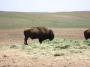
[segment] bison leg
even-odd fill
[[[41,44],[43,40],[41,39],[39,39],[40,44]]]
[[[25,37],[24,40],[24,44],[27,45],[29,44],[27,42],[28,38],[29,37]]]
[[[85,34],[84,36],[87,41],[88,37],[87,34],[86,36]]]
[[[88,38],[89,37],[85,37],[86,41]]]

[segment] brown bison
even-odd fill
[[[84,31],[84,36],[86,40],[89,39],[90,39],[90,29]]]
[[[41,44],[43,40],[47,39],[51,40],[50,41],[54,39],[54,35],[53,31],[44,27],[33,27],[30,29],[24,30],[24,36],[25,36],[24,40],[24,44],[27,45],[28,45],[27,41],[29,37],[32,39],[38,39]]]

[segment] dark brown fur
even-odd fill
[[[89,39],[90,39],[90,29],[84,31],[84,36],[86,40]]]
[[[33,27],[30,29],[24,30],[24,36],[25,36],[24,40],[24,44],[27,45],[28,45],[27,41],[29,37],[32,39],[39,39],[39,42],[42,43],[42,41],[46,39],[53,40],[54,39],[54,35],[53,31],[44,27]]]

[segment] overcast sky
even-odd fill
[[[69,11],[90,11],[90,0],[0,0],[0,11],[15,11],[30,12],[54,12]]]

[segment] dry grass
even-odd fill
[[[0,38],[0,67],[90,67],[90,49],[89,49],[90,47],[87,41],[83,42],[82,40],[84,40],[83,33],[83,31],[87,28],[63,28],[59,29],[57,28],[53,28],[53,29],[55,33],[55,37],[57,38],[57,37],[61,38],[60,40],[56,39],[54,41],[50,42],[46,41],[42,44],[40,45],[38,41],[39,40],[33,40],[29,39],[29,46],[24,46],[23,41],[24,36],[23,35],[23,30],[25,29],[16,29],[4,30],[0,30],[0,35],[1,33]],[[87,45],[84,44],[86,43]]]

